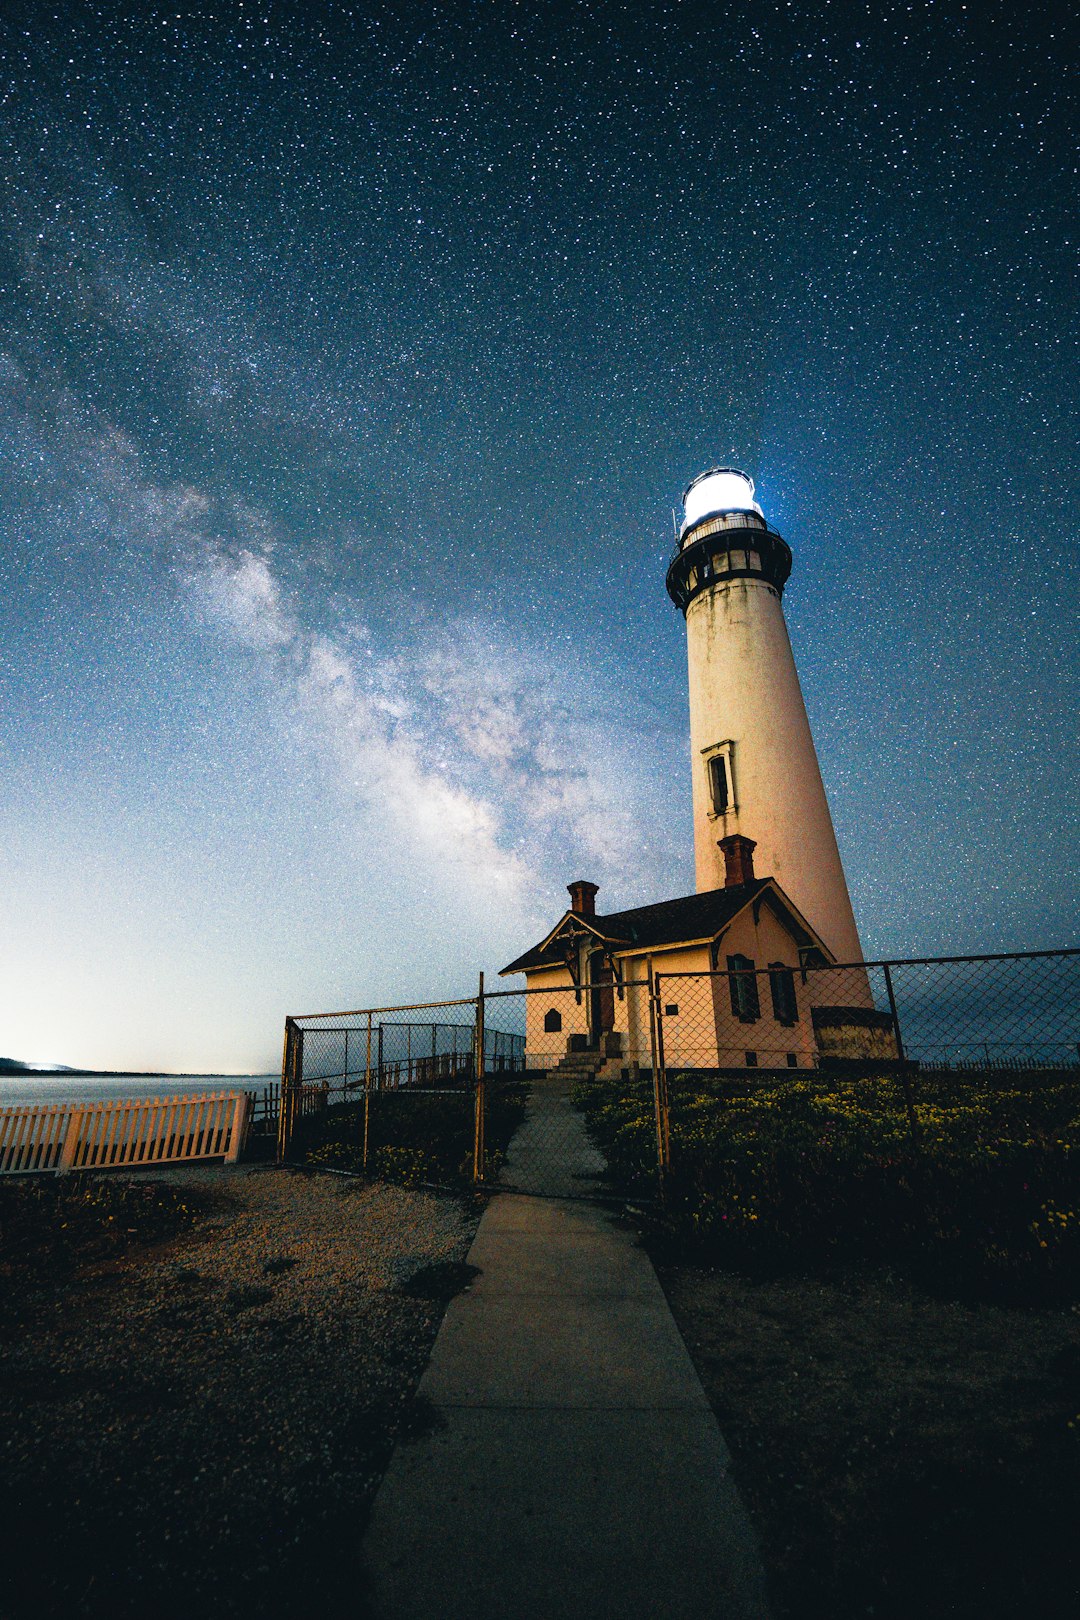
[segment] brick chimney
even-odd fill
[[[598,891],[598,885],[584,880],[576,880],[567,886],[571,897],[573,914],[589,918],[595,917],[595,897]]]
[[[725,859],[725,887],[738,886],[755,881],[753,861],[753,852],[756,847],[756,842],[740,834],[732,834],[718,841],[719,847]]]

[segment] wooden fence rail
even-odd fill
[[[230,1163],[238,1161],[249,1126],[252,1100],[248,1092],[228,1092],[45,1105],[34,1103],[0,1109],[0,1174],[111,1168],[137,1168],[209,1158],[223,1158]]]

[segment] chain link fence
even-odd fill
[[[839,1083],[875,1083],[876,1107],[895,1110],[916,1152],[922,1123],[961,1091],[999,1098],[1012,1116],[1038,1088],[1080,1086],[1080,950],[977,957],[899,960],[842,966],[778,961],[764,964],[721,953],[713,972],[662,973],[622,982],[612,973],[596,984],[555,984],[479,995],[450,1002],[295,1017],[287,1021],[278,1128],[279,1160],[335,1142],[360,1168],[380,1170],[408,1153],[429,1172],[556,1196],[588,1196],[604,1190],[605,1162],[584,1126],[580,1106],[606,1084],[631,1103],[635,1153],[664,1178],[672,1163],[672,1109],[683,1095],[735,1101],[756,1087],[783,1085],[826,1089]]]
[[[443,1180],[463,1175],[481,1182],[486,1170],[484,1135],[487,1109],[478,1107],[486,1074],[505,1080],[522,1073],[524,1038],[507,1031],[484,1026],[480,996],[449,1002],[298,1016],[287,1019],[277,1129],[278,1161],[302,1158],[332,1167],[358,1169],[428,1180]]]
[[[656,976],[668,1069],[834,1068],[841,1063],[905,1062],[919,1067],[1011,1072],[1074,1067],[1080,1060],[1080,951],[1001,956],[905,960],[844,966],[792,966],[779,962],[763,966],[733,955],[713,973]]]
[[[957,1087],[1013,1098],[1027,1089],[1080,1082],[1080,951],[1067,951],[963,958],[913,959],[843,966],[772,963],[764,967],[735,955],[711,973],[656,975],[660,1086],[669,1109],[671,1088],[712,1087],[718,1095],[743,1093],[755,1084],[772,1086],[782,1078],[817,1081],[822,1091],[839,1080],[875,1079],[892,1082],[877,1089],[882,1108],[901,1100],[910,1142],[918,1151],[920,1111],[942,1107]]]

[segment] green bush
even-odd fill
[[[1080,1283],[1080,1091],[1075,1076],[1048,1076],[1045,1084],[1019,1086],[978,1076],[934,1076],[918,1086],[918,1148],[912,1142],[902,1096],[891,1077],[817,1077],[752,1084],[673,1077],[670,1084],[671,1170],[666,1184],[663,1223],[670,1235],[722,1263],[758,1270],[854,1259],[903,1266],[950,1287],[975,1286],[998,1297],[1055,1299],[1075,1296]],[[615,1176],[627,1190],[648,1196],[658,1191],[652,1087],[623,1081],[586,1085],[576,1098]]]
[[[440,1166],[432,1156],[423,1150],[405,1146],[383,1146],[369,1150],[368,1172],[373,1179],[387,1181],[397,1185],[414,1188],[426,1183],[439,1182]],[[304,1161],[309,1167],[330,1169],[361,1175],[364,1169],[362,1146],[341,1141],[331,1141],[308,1150]]]
[[[439,1165],[422,1150],[401,1146],[377,1148],[373,1156],[372,1172],[375,1177],[400,1186],[414,1188],[439,1179]]]
[[[114,1172],[96,1174],[87,1172],[35,1178],[10,1177],[0,1182],[0,1276],[17,1267],[53,1261],[75,1264],[90,1258],[116,1255],[137,1245],[164,1241],[191,1228],[200,1209],[192,1192],[148,1179],[144,1171],[131,1181]]]
[[[406,1187],[429,1183],[459,1184],[472,1182],[475,1121],[473,1092],[423,1093],[404,1089],[372,1092],[368,1112],[368,1174]],[[363,1104],[349,1104],[305,1124],[303,1138],[307,1165],[360,1173],[363,1169]],[[527,1086],[518,1078],[488,1081],[486,1134],[485,1179],[495,1180],[509,1141],[523,1116]]]
[[[323,1143],[308,1150],[305,1156],[305,1163],[314,1168],[324,1168],[359,1174],[363,1168],[361,1148],[357,1145],[338,1140]]]

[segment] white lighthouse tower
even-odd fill
[[[791,551],[780,535],[769,527],[755,498],[753,480],[734,468],[715,468],[694,479],[683,496],[685,517],[667,577],[667,591],[685,616],[687,627],[696,881],[698,893],[724,886],[726,865],[718,841],[737,833],[755,841],[757,869],[774,877],[840,962],[862,961],[862,952],[781,605],[782,590],[791,568]]]

